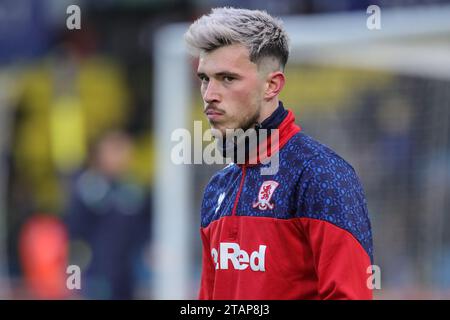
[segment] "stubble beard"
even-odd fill
[[[216,140],[217,147],[220,152],[224,157],[233,153],[236,155],[237,149],[244,147],[241,140],[239,136],[235,135],[235,131],[238,130],[244,133],[254,128],[257,123],[260,116],[261,109],[259,106],[254,113],[242,119],[237,128],[216,129],[213,122],[209,123],[211,124],[212,133]]]
[[[243,118],[238,124],[235,128],[227,127],[220,129],[216,127],[221,124],[214,121],[210,121],[211,130],[215,132],[220,131],[220,133],[224,138],[227,134],[227,131],[232,132],[236,130],[242,129],[244,132],[251,128],[254,128],[257,123],[261,113],[261,106],[258,107],[254,109],[256,109],[254,113]]]

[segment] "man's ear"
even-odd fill
[[[265,99],[269,100],[273,98],[279,94],[283,88],[285,83],[285,77],[283,72],[279,71],[275,71],[275,72],[270,73],[267,75],[266,82],[266,88],[264,96]]]

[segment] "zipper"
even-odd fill
[[[239,188],[238,191],[233,208],[232,212],[232,216],[235,216],[236,214],[237,207],[239,200],[240,196],[243,186],[245,180],[246,172],[246,166],[245,163],[242,167],[242,175]]]

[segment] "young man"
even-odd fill
[[[185,35],[185,40],[191,52],[199,57],[198,74],[201,81],[201,92],[204,102],[204,111],[213,130],[226,138],[219,144],[225,156],[232,150],[227,134],[230,129],[255,130],[259,138],[256,147],[249,147],[248,143],[234,143],[234,150],[244,150],[243,162],[236,161],[214,175],[205,189],[201,212],[201,235],[203,247],[203,256],[200,299],[372,299],[372,291],[367,285],[372,257],[372,235],[364,193],[354,169],[333,151],[303,133],[295,123],[293,112],[285,109],[278,96],[285,83],[283,71],[289,55],[288,38],[281,22],[262,11],[228,8],[218,8],[193,23]],[[273,175],[260,174],[267,163],[257,151],[270,148],[265,158],[278,156],[278,168]],[[277,139],[273,140],[274,134],[258,135],[265,129],[277,129]]]

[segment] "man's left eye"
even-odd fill
[[[233,81],[235,79],[232,77],[226,76],[222,79],[226,82],[228,82],[228,83]]]

